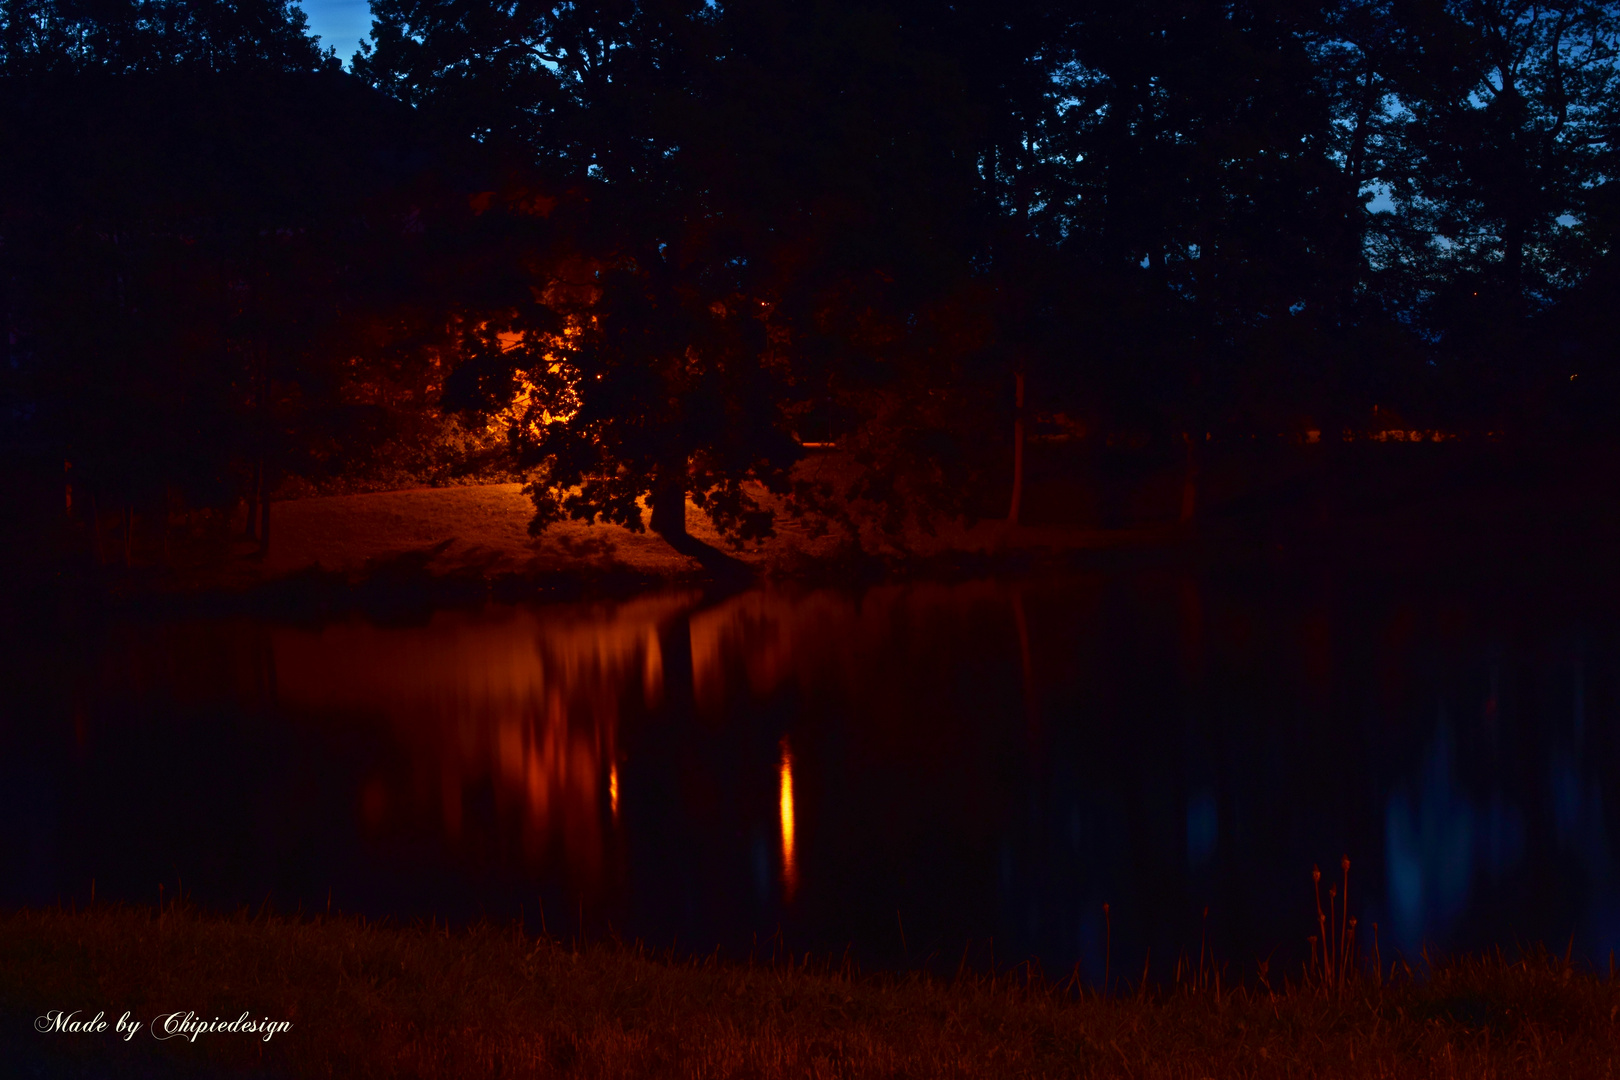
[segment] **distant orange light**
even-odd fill
[[[779,769],[779,794],[782,843],[784,896],[790,900],[796,890],[797,878],[795,839],[795,815],[792,770],[792,755],[788,739],[785,735],[781,741],[781,757]]]
[[[619,809],[619,788],[616,762],[610,766],[609,785],[610,807],[612,816],[617,820]]]

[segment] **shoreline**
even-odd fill
[[[49,546],[6,563],[34,610],[96,608],[311,615],[337,611],[626,597],[674,587],[727,591],[753,584],[861,587],[881,583],[1025,577],[1155,566],[1242,573],[1294,572],[1307,563],[1421,576],[1472,573],[1496,577],[1567,573],[1568,561],[1604,586],[1620,564],[1620,509],[1610,477],[1620,477],[1620,456],[1448,444],[1348,444],[1339,458],[1301,451],[1260,450],[1210,460],[1198,475],[1195,516],[1178,521],[1184,474],[1172,462],[1117,489],[1085,476],[1086,458],[1033,460],[1023,525],[987,518],[887,534],[869,520],[821,531],[810,520],[779,516],[776,536],[760,544],[731,549],[691,502],[686,515],[693,538],[733,555],[735,572],[712,573],[653,534],[604,523],[559,522],[537,537],[527,533],[533,507],[517,482],[315,496],[274,502],[269,556],[239,535],[239,522],[204,512],[187,521],[136,520],[128,569],[115,515],[94,531],[86,520],[62,519]],[[814,467],[838,476],[836,455],[820,455]]]
[[[36,575],[12,590],[12,617],[77,620],[83,617],[246,617],[305,623],[358,614],[389,618],[420,612],[498,605],[626,600],[684,588],[715,599],[756,588],[863,590],[881,586],[961,583],[986,580],[1033,581],[1077,575],[1152,572],[1219,576],[1266,588],[1327,573],[1377,578],[1423,590],[1461,579],[1492,582],[1510,592],[1555,590],[1585,603],[1620,593],[1620,539],[1590,538],[1550,547],[1546,540],[1471,536],[1461,550],[1447,538],[1395,535],[1392,530],[1366,530],[1355,534],[1269,536],[1137,530],[1084,545],[946,551],[918,557],[858,553],[735,575],[702,572],[656,573],[625,565],[584,566],[499,573],[437,571],[415,555],[358,573],[314,565],[284,574],[228,583],[115,572],[77,577]]]

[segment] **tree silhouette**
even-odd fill
[[[0,4],[0,72],[13,77],[93,71],[103,74],[154,73],[182,68],[197,71],[312,71],[335,63],[330,50],[323,54],[307,31],[307,19],[300,8],[287,0],[106,0],[83,2],[55,0],[7,0]]]
[[[514,459],[530,472],[538,529],[565,516],[651,527],[680,549],[714,560],[685,530],[688,497],[740,543],[771,534],[770,490],[799,508],[819,500],[895,529],[928,512],[996,513],[1017,503],[1019,440],[1037,415],[1058,412],[1187,453],[1191,513],[1197,436],[1354,428],[1375,404],[1467,426],[1546,423],[1571,397],[1568,356],[1600,357],[1613,242],[1617,24],[1614,4],[1372,0],[1242,4],[969,3],[602,0],[563,5],[377,0],[375,33],[345,77],[289,4],[0,2],[0,70],[12,140],[0,169],[0,309],[6,324],[8,424],[50,432],[120,500],[167,484],[266,493],[271,473],[352,469],[386,444],[387,415],[354,387],[410,386],[413,399],[508,420]],[[852,469],[836,492],[799,485],[793,468],[809,429],[835,433]]]
[[[1581,268],[1581,236],[1606,134],[1602,123],[1616,97],[1616,38],[1620,30],[1612,4],[1536,3],[1426,4],[1412,20],[1406,78],[1399,88],[1408,113],[1399,133],[1399,159],[1391,184],[1407,242],[1402,253],[1420,271],[1419,303],[1452,357],[1479,364],[1470,371],[1475,385],[1516,400],[1537,376],[1523,367],[1530,319],[1572,285]]]

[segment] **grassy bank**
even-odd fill
[[[1239,987],[1125,988],[1109,1000],[1028,980],[1022,971],[941,982],[918,976],[857,976],[832,964],[678,962],[626,945],[594,944],[581,949],[489,927],[460,932],[378,927],[352,919],[221,918],[190,912],[101,908],[90,912],[26,911],[0,917],[0,1056],[25,1076],[273,1075],[277,1076],[888,1077],[1118,1076],[1123,1077],[1611,1077],[1620,1058],[1620,984],[1549,955],[1448,962],[1379,988],[1366,980],[1334,994],[1312,986]],[[293,1027],[272,1037],[223,1032],[157,1042],[144,1029],[126,1044],[110,1028],[126,1010],[143,1022],[178,1009],[212,1017],[285,1020]],[[105,1034],[35,1033],[33,1019],[55,1009],[108,1014]]]

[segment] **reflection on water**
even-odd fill
[[[784,899],[791,899],[797,887],[797,866],[795,852],[795,820],[792,767],[792,756],[788,739],[785,735],[781,742],[781,759],[779,769],[779,804],[782,856]]]
[[[1198,792],[1189,797],[1187,808],[1187,848],[1189,865],[1195,869],[1205,865],[1213,858],[1218,834],[1218,808],[1213,792],[1206,789]]]
[[[1570,936],[1593,956],[1620,944],[1620,892],[1611,847],[1620,651],[1602,612],[1537,599],[1506,615],[1480,590],[1422,592],[1324,577],[1282,588],[1161,571],[1042,581],[803,591],[762,588],[718,599],[687,591],[622,602],[440,612],[413,626],[351,620],[313,628],[238,621],[120,627],[38,685],[3,731],[4,903],[100,893],[138,901],[176,877],[204,903],[322,903],[400,917],[512,918],[743,951],[781,931],[800,949],[853,950],[871,964],[921,957],[1026,958],[1101,978],[1105,945],[1169,966],[1205,932],[1221,958],[1301,954],[1314,924],[1308,869],[1350,853],[1358,872],[1352,916],[1383,925],[1385,947],[1471,946]]]
[[[1403,788],[1390,795],[1386,816],[1386,854],[1391,925],[1394,942],[1411,950],[1422,943],[1423,934],[1449,927],[1466,906],[1474,871],[1475,813],[1467,798],[1458,790],[1454,774],[1454,752],[1450,727],[1442,720],[1427,751],[1415,792]]]
[[[362,820],[373,833],[400,831],[437,823],[450,842],[462,839],[468,799],[489,794],[496,825],[514,829],[522,855],[536,866],[558,853],[574,886],[592,893],[601,889],[607,840],[603,830],[618,819],[618,730],[627,697],[642,709],[662,699],[663,677],[657,634],[659,626],[692,605],[693,596],[671,595],[629,603],[533,612],[514,610],[486,620],[445,613],[419,629],[382,628],[356,621],[315,630],[280,629],[273,634],[279,704],[293,711],[342,721],[371,720],[400,752],[404,762],[381,764],[364,782],[359,798]]]

